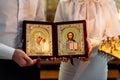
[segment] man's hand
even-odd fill
[[[91,41],[88,39],[87,40],[88,52],[88,58],[83,58],[79,57],[79,60],[86,61],[88,61],[91,55],[92,49]]]
[[[32,60],[26,53],[25,55],[25,52],[19,49],[16,49],[14,53],[12,58],[13,60],[14,61],[21,67],[31,66],[35,64],[37,61],[37,59]]]

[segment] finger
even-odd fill
[[[22,59],[18,59],[20,60],[17,62],[20,67],[26,67],[26,63],[27,64],[26,60]]]
[[[32,60],[28,60],[28,59],[24,57],[20,57],[22,58],[19,58],[18,63],[21,67],[25,67],[31,65],[32,64]]]
[[[88,56],[89,58],[92,52],[92,48],[90,48],[88,52]]]
[[[64,58],[63,56],[62,61],[65,62],[65,57]]]
[[[88,61],[90,59],[83,57],[79,57],[78,59],[81,61]]]
[[[69,60],[65,57],[63,57],[62,60],[63,62],[67,62]]]
[[[33,61],[32,65],[35,65],[33,64],[37,63],[37,59],[33,59]]]
[[[83,60],[83,58],[81,57],[77,58],[80,60]]]
[[[60,56],[59,60],[62,61],[62,58]]]
[[[31,63],[26,63],[26,66],[31,66],[37,63],[37,59],[31,60],[33,62]]]
[[[53,61],[57,61],[57,58],[55,57],[54,56]]]
[[[49,61],[49,59],[47,58],[44,60]]]
[[[88,61],[90,59],[88,58],[83,58],[82,62],[83,61]]]
[[[28,55],[24,56],[24,60],[26,61],[26,66],[29,66],[33,64],[33,60],[28,56],[26,56]],[[35,59],[34,62],[36,61]]]
[[[68,60],[68,58],[65,58],[64,61],[67,62]]]
[[[88,58],[89,58],[92,52],[92,47],[91,42],[88,38],[87,40],[88,44]]]
[[[30,59],[32,60],[26,61],[26,65],[24,66],[31,66],[37,63],[37,59],[32,59],[34,60]]]
[[[51,57],[50,60],[53,61],[54,59],[55,58]]]

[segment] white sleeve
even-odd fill
[[[60,22],[63,21],[61,22],[66,21],[71,21],[72,20],[73,21],[74,5],[73,0],[60,0],[58,4],[57,9],[55,15],[54,22]]]
[[[99,46],[99,45],[101,41],[96,39],[89,38],[90,41],[93,48]]]
[[[45,11],[43,3],[43,0],[38,0],[37,7],[36,15],[35,20],[38,21],[46,21]]]
[[[12,60],[12,57],[14,53],[15,49],[11,47],[9,47],[5,45],[0,43],[0,59],[8,59]]]
[[[62,16],[64,16],[63,12],[64,13],[63,7],[65,7],[61,4],[63,4],[63,0],[60,0],[58,4],[57,9],[55,13],[54,23],[55,22],[57,22],[64,21],[64,17]]]

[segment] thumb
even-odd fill
[[[92,51],[92,47],[91,42],[88,38],[87,40],[88,46],[88,56],[90,57]]]
[[[37,61],[37,59],[33,59],[33,61],[30,57],[26,56],[26,58],[23,58],[26,60],[27,66],[31,66],[35,64]]]
[[[34,65],[37,61],[37,59],[32,59],[34,60],[31,59],[30,63],[29,61],[29,66],[30,66]]]
[[[37,59],[33,59],[33,64],[32,62],[33,66],[37,61]]]

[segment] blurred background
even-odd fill
[[[43,0],[44,7],[45,9],[46,17],[47,21],[53,21],[54,19],[55,12],[57,7],[57,5],[59,1],[60,0]]]
[[[54,19],[55,12],[58,4],[59,0],[43,0],[44,7],[46,15],[47,22],[48,21],[53,21]],[[116,5],[118,9],[118,13],[120,10],[120,0],[114,0]]]

